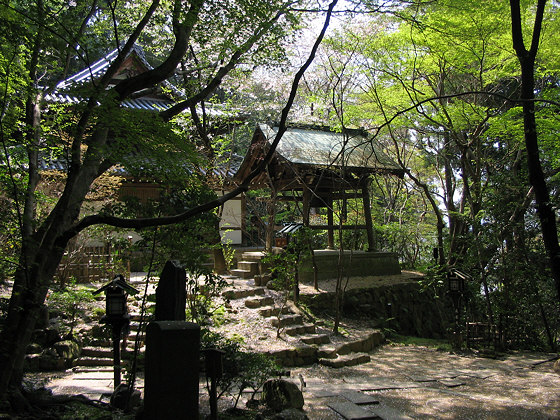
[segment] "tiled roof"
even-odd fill
[[[127,99],[121,102],[122,107],[131,109],[155,111],[156,112],[165,110],[172,106],[175,102],[170,100],[151,98],[145,98],[131,99]],[[83,101],[83,98],[69,94],[57,92],[56,91],[51,94],[46,95],[45,98],[48,102],[72,104],[77,104]]]
[[[111,64],[119,54],[119,50],[115,49],[100,59],[79,72],[58,83],[55,91],[45,96],[45,98],[48,102],[72,104],[76,104],[81,102],[85,99],[76,93],[76,89],[88,84],[103,76]],[[121,106],[125,108],[154,111],[156,112],[165,110],[172,106],[175,102],[161,95],[157,98],[151,97],[143,97],[135,99],[127,99],[121,102]],[[146,59],[142,49],[135,45],[132,49],[130,53],[137,57],[147,71],[153,69]],[[178,97],[183,96],[177,88],[167,81],[161,83]]]

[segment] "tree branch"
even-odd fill
[[[538,49],[542,27],[542,25],[546,0],[539,0],[537,6],[534,26],[533,31],[531,46],[529,51],[532,57],[536,57]]]
[[[153,69],[122,81],[114,89],[118,94],[120,101],[135,92],[150,87],[167,79],[174,73],[177,67],[187,50],[192,30],[198,19],[198,15],[205,0],[194,0],[182,24],[176,23],[174,29],[176,36],[175,44],[167,59],[159,66]]]
[[[192,97],[180,102],[160,113],[160,115],[166,122],[183,111],[190,108],[208,97],[221,83],[223,79],[238,63],[240,57],[248,51],[272,26],[286,11],[282,10],[277,12],[273,18],[264,24],[243,44],[234,52],[226,65],[219,68],[216,74],[204,88]]]
[[[287,118],[294,101],[300,81],[306,71],[313,61],[319,46],[323,39],[330,22],[332,11],[338,0],[333,0],[329,7],[325,21],[321,31],[314,44],[309,56],[306,61],[295,75],[292,84],[288,100],[282,111],[278,131],[265,157],[260,163],[235,189],[216,199],[195,207],[177,215],[157,218],[126,219],[112,216],[98,215],[87,216],[81,220],[70,229],[63,234],[60,240],[61,243],[69,239],[88,227],[97,224],[105,224],[117,227],[138,229],[153,226],[169,225],[181,222],[192,217],[220,206],[227,201],[248,190],[252,180],[265,170],[273,157],[277,146],[286,130]]]

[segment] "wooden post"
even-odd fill
[[[305,227],[309,226],[310,220],[310,205],[312,196],[312,192],[311,191],[308,187],[304,186],[303,193],[303,223]]]
[[[334,222],[333,205],[334,201],[332,200],[331,200],[327,207],[327,219],[328,227],[327,234],[328,232],[327,243],[327,249],[334,249]]]
[[[370,181],[367,177],[362,180],[362,195],[364,212],[364,216],[367,234],[368,242],[368,252],[375,252],[375,247],[374,234],[373,227],[371,209],[371,204],[369,190]]]
[[[271,252],[274,245],[274,233],[276,210],[276,204],[277,192],[276,188],[272,185],[271,191],[271,195],[270,200],[267,204],[268,220],[266,235],[266,239],[265,246],[267,252]]]
[[[120,322],[116,322],[112,324],[113,336],[113,359],[114,381],[114,390],[120,385],[121,381],[121,371],[120,348],[120,339],[122,326]]]

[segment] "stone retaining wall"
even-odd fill
[[[450,313],[446,299],[435,298],[433,294],[427,291],[421,291],[419,283],[403,283],[384,287],[353,289],[345,292],[343,309],[346,315],[353,316],[358,315],[371,318],[373,327],[393,329],[398,333],[423,337],[441,338],[446,336],[446,332],[453,320],[449,318]],[[300,295],[300,300],[315,311],[323,311],[334,308],[335,294],[325,292],[318,294]]]
[[[343,276],[369,276],[392,275],[400,274],[401,272],[397,253],[383,252],[345,251],[343,255],[342,268]],[[314,257],[315,263],[318,268],[317,276],[319,280],[338,278],[339,260],[339,250],[314,250]],[[307,257],[300,263],[299,274],[301,281],[313,281],[314,277],[314,272],[311,257]]]
[[[352,353],[365,352],[369,352],[383,343],[385,338],[381,331],[376,330],[359,339],[336,346],[330,345],[319,347],[311,345],[307,345],[289,349],[276,350],[267,352],[267,354],[274,358],[279,365],[286,367],[304,366],[313,364],[318,362],[320,357],[325,357],[326,348],[331,347],[330,352],[332,353],[331,357],[338,355],[346,355]]]

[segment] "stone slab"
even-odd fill
[[[462,376],[468,376],[479,379],[486,379],[490,377],[499,375],[500,373],[501,372],[494,370],[487,369],[483,370],[463,370],[462,372]]]
[[[353,386],[363,391],[375,391],[397,389],[405,389],[418,388],[422,387],[421,383],[411,382],[397,382],[386,380],[376,380],[372,381],[365,383]]]
[[[351,402],[357,405],[379,404],[379,400],[371,396],[358,391],[345,391],[340,393],[341,397],[342,396]]]
[[[429,376],[417,375],[407,375],[407,377],[411,380],[415,382],[434,382],[437,380],[434,378]]]
[[[334,402],[326,405],[339,414],[347,420],[360,420],[377,419],[378,417],[376,414],[357,405],[351,402]]]
[[[376,406],[372,410],[378,417],[384,420],[414,420],[407,415],[392,408],[385,406]]]
[[[321,389],[317,389],[312,391],[313,396],[317,398],[327,398],[334,397],[338,394],[330,390]]]
[[[448,387],[457,387],[463,385],[465,385],[465,382],[462,381],[457,379],[439,379],[438,382]]]

